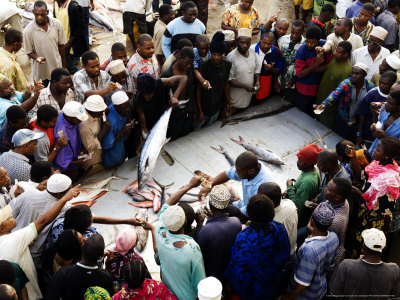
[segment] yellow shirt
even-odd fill
[[[227,25],[233,28],[248,28],[252,30],[259,28],[261,24],[261,20],[260,20],[258,12],[253,6],[248,14],[244,14],[240,12],[239,7],[239,3],[230,7],[224,12],[222,16],[222,20],[223,24]]]
[[[20,65],[16,60],[16,55],[12,54],[1,47],[0,50],[0,73],[7,77],[11,82],[14,86],[17,91],[25,92],[27,85],[27,80],[23,71]]]
[[[57,19],[61,22],[67,41],[70,39],[70,27],[69,22],[68,7],[71,0],[68,0],[65,6],[66,7],[59,7],[57,2],[54,2],[54,13]],[[73,50],[71,46],[70,54],[73,54]]]

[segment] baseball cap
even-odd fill
[[[367,229],[363,231],[361,235],[363,239],[365,246],[373,251],[382,252],[386,245],[386,239],[385,235],[382,231],[375,228],[370,228],[372,229]]]
[[[74,101],[70,101],[65,104],[62,110],[65,116],[74,117],[80,120],[81,121],[86,121],[88,118],[87,114],[83,106],[83,105],[78,102]]]
[[[14,134],[12,138],[12,143],[16,146],[20,146],[25,144],[33,140],[36,140],[41,138],[44,136],[44,132],[35,132],[28,129],[21,129],[14,133]]]
[[[93,112],[101,112],[107,109],[107,105],[105,103],[103,98],[99,95],[93,95],[88,97],[83,105],[85,108],[86,109]]]

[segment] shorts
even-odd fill
[[[296,5],[300,5],[303,4],[303,10],[309,10],[313,8],[314,0],[294,0],[294,4]]]
[[[258,100],[262,100],[268,97],[270,93],[271,89],[272,81],[272,75],[264,76],[260,75],[260,80],[259,78],[260,84],[260,88],[256,96],[256,97]]]
[[[135,21],[139,29],[139,33],[142,34],[149,32],[147,30],[146,18],[145,14],[139,14],[132,12],[123,12],[123,33],[126,34],[133,34],[134,23]]]

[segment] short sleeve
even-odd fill
[[[306,246],[299,256],[299,264],[297,269],[294,275],[294,280],[299,284],[305,286],[310,286],[312,282],[317,266],[317,260],[316,253],[310,249],[309,250]]]
[[[34,154],[35,161],[46,161],[48,160],[48,156],[50,151],[49,146],[50,146],[49,143],[46,142],[46,137],[43,137],[38,140],[37,150]]]
[[[63,45],[67,43],[67,40],[65,35],[64,30],[61,23],[59,22],[57,22],[58,39],[58,45]]]
[[[32,34],[32,30],[30,30],[30,26],[28,25],[23,32],[23,44],[24,50],[27,55],[33,52],[34,52],[34,46]],[[34,20],[30,22],[35,22]]]

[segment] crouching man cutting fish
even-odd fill
[[[213,187],[224,183],[230,180],[230,179],[240,181],[242,182],[243,195],[242,199],[233,203],[233,205],[239,208],[243,214],[248,215],[246,210],[250,197],[257,194],[258,188],[262,183],[270,182],[274,182],[273,176],[258,160],[254,153],[247,151],[238,156],[235,162],[235,166],[233,166],[228,170],[219,174],[215,177],[209,180],[209,185],[203,187],[199,193],[199,200],[208,195]]]

